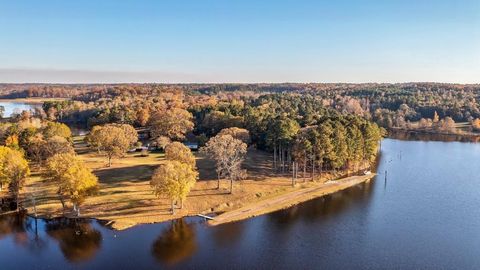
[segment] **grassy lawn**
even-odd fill
[[[175,215],[170,214],[170,202],[166,199],[158,198],[153,195],[149,182],[155,168],[164,161],[164,153],[151,153],[146,157],[142,157],[138,152],[126,154],[123,158],[114,159],[111,167],[107,167],[107,159],[94,151],[88,150],[81,137],[75,137],[74,142],[75,148],[78,154],[99,178],[99,189],[96,195],[88,197],[82,206],[82,216],[111,221],[112,228],[123,229],[141,223],[148,223],[159,222],[187,215],[194,215],[199,213],[222,212],[241,207],[248,203],[300,188],[319,184],[310,182],[292,188],[289,176],[279,177],[272,174],[271,165],[271,155],[251,148],[244,165],[248,173],[248,179],[234,183],[234,194],[228,194],[229,181],[221,180],[221,186],[217,190],[217,182],[213,162],[197,154],[197,167],[199,171],[199,179],[186,200],[183,209],[179,209]],[[50,217],[62,215],[61,205],[55,194],[56,187],[43,179],[39,168],[33,168],[32,175],[24,190],[24,205],[33,213],[32,197],[36,197],[37,211],[41,216]]]

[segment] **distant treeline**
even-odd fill
[[[0,84],[0,98],[50,97],[61,97],[83,102],[87,104],[93,102],[102,109],[105,104],[114,101],[141,98],[152,100],[165,94],[179,93],[194,106],[197,100],[207,100],[213,97],[218,101],[227,100],[246,100],[263,95],[278,93],[302,94],[312,96],[325,107],[330,107],[340,112],[354,114],[373,120],[383,127],[406,127],[409,122],[417,122],[423,119],[433,119],[436,113],[442,119],[449,117],[456,122],[471,122],[475,119],[480,118],[480,110],[478,106],[480,97],[480,85],[444,84],[440,83],[364,84],[327,84],[315,83],[309,84],[286,83],[282,84]],[[98,111],[98,106],[93,106],[94,111]],[[117,101],[115,106],[123,106]]]

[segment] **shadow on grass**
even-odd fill
[[[107,168],[95,171],[94,173],[99,179],[101,183],[113,183],[126,181],[133,182],[142,182],[150,179],[157,165],[136,165],[138,166],[133,166],[117,168]]]

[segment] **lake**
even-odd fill
[[[193,269],[397,269],[480,269],[480,165],[480,144],[456,142],[434,142],[385,139],[382,144],[377,177],[370,182],[359,185],[339,193],[313,200],[285,210],[239,222],[209,228],[200,218],[189,218],[157,224],[142,225],[123,231],[111,231],[100,222],[92,220],[36,220],[20,215],[0,216],[0,269],[160,269],[164,268]]]
[[[5,117],[9,117],[13,115],[11,114],[18,114],[24,111],[34,110],[36,108],[41,108],[43,104],[36,104],[20,102],[0,101],[0,106],[3,106],[5,110],[3,116]]]

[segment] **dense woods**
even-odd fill
[[[480,85],[443,84],[437,83],[405,83],[401,84],[212,84],[139,84],[93,85],[17,84],[0,84],[0,96],[4,98],[21,97],[60,97],[73,99],[69,101],[46,103],[44,109],[47,116],[66,122],[88,122],[92,125],[109,122],[122,122],[142,126],[147,124],[151,115],[172,108],[177,108],[180,102],[186,104],[191,112],[195,107],[216,104],[226,101],[237,101],[244,102],[265,94],[282,93],[309,95],[316,98],[323,105],[339,111],[359,115],[373,120],[383,127],[395,127],[406,128],[410,123],[433,120],[436,112],[440,120],[449,117],[456,122],[471,122],[480,117],[480,111],[478,106],[480,90]],[[216,123],[220,126],[230,125],[236,120],[232,115],[216,112],[209,115],[204,121]]]

